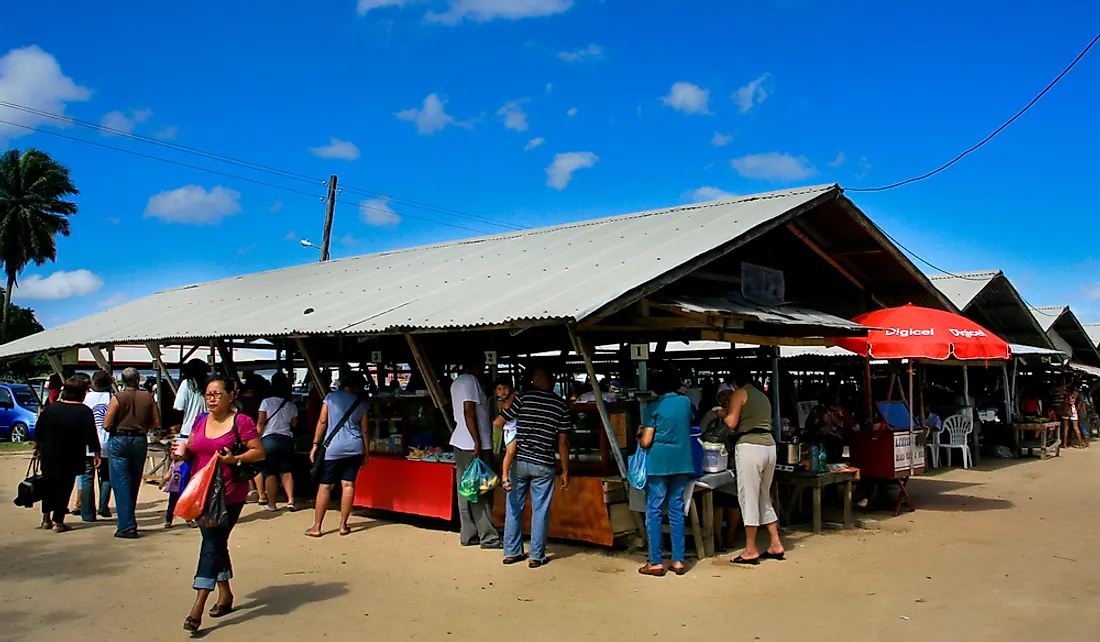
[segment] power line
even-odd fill
[[[102,148],[129,154],[149,160],[153,160],[251,183],[302,195],[318,198],[324,198],[320,195],[276,184],[236,175],[212,169],[147,154],[131,150],[60,133],[0,119],[0,124],[16,127],[72,141],[79,142]]]
[[[0,106],[67,123],[95,131],[209,159],[310,184],[325,184],[326,181],[295,172],[277,168],[218,153],[212,152],[122,130],[10,102],[0,101]],[[405,199],[374,191],[345,186],[344,191],[380,199],[400,205],[448,216],[515,230],[522,230],[527,228],[503,221],[471,214],[457,210],[410,199]],[[432,222],[439,222],[432,219],[410,216],[410,218]],[[44,131],[36,128],[25,127],[37,131]]]
[[[479,234],[492,234],[493,232],[450,223],[424,217],[420,217],[406,213],[397,213],[388,208],[366,205],[344,200],[336,199],[335,202],[351,206],[352,207],[380,212],[388,214],[395,214],[403,218],[408,218],[432,223],[457,229],[473,232]]]
[[[965,157],[983,146],[1024,114],[1033,106],[1065,76],[1071,70],[1075,67],[1078,63],[1100,39],[1100,34],[1097,34],[1081,53],[1056,77],[1036,96],[1025,106],[1007,121],[982,140],[943,165],[922,175],[885,186],[872,188],[850,188],[845,191],[858,192],[879,192],[892,189],[929,178],[947,169]]]

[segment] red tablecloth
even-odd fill
[[[375,456],[371,458],[369,465],[360,470],[357,480],[354,502],[356,506],[451,520],[454,501],[454,480],[455,472],[453,464],[413,461]]]

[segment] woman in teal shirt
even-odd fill
[[[647,459],[646,514],[646,526],[648,534],[648,564],[639,569],[639,573],[658,577],[666,574],[662,553],[662,513],[666,502],[669,519],[672,553],[671,571],[681,576],[685,571],[683,563],[685,557],[684,492],[694,469],[690,443],[690,432],[693,410],[690,399],[677,393],[681,383],[676,371],[669,370],[659,373],[654,390],[661,396],[648,406],[639,443],[640,447],[649,449]]]

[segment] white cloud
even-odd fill
[[[873,167],[868,161],[866,157],[860,157],[858,161],[859,171],[855,176],[856,179],[862,179],[869,174]]]
[[[545,169],[547,177],[546,185],[558,190],[563,190],[569,183],[574,172],[580,169],[592,168],[599,158],[591,152],[568,152],[556,154],[551,164]]]
[[[573,117],[578,113],[578,109],[576,107],[572,107],[566,112],[568,117]]]
[[[406,0],[358,0],[357,7],[357,12],[359,16],[365,16],[369,10],[391,6],[398,7],[402,7],[406,4]]]
[[[754,105],[758,105],[764,101],[772,92],[767,88],[762,85],[771,77],[771,73],[765,73],[734,92],[731,97],[738,105],[740,113],[744,114],[751,110]]]
[[[748,155],[732,160],[731,165],[742,176],[746,178],[776,181],[790,181],[801,180],[817,174],[817,170],[812,167],[804,156],[795,157],[789,154],[774,152]]]
[[[64,75],[59,64],[55,58],[35,45],[19,49],[12,49],[0,59],[0,101],[16,104],[55,114],[64,114],[67,104],[71,102],[90,100],[91,91],[78,85],[70,78]],[[44,123],[59,124],[54,119],[11,109],[4,109],[4,119],[17,125],[34,126]],[[0,124],[0,144],[5,144],[7,140],[32,133],[24,128]]]
[[[121,223],[121,219],[120,219],[116,217],[107,217],[107,221],[111,223],[116,225]]]
[[[559,52],[555,55],[560,59],[567,62],[582,62],[586,60],[602,59],[602,46],[595,44],[590,44],[586,47],[577,49],[570,51],[565,51]]]
[[[332,137],[329,144],[317,147],[310,148],[310,152],[316,156],[327,159],[338,159],[350,161],[357,160],[360,156],[360,150],[355,144]]]
[[[119,306],[128,301],[129,297],[126,295],[121,293],[117,293],[101,300],[97,304],[98,309],[107,309]]]
[[[401,216],[393,210],[385,199],[366,199],[359,202],[360,212],[360,219],[365,223],[372,226],[394,226],[401,222]]]
[[[298,239],[298,236],[295,231],[291,230],[283,237],[283,241],[294,241]]]
[[[689,114],[709,114],[708,104],[709,98],[709,91],[689,82],[681,82],[673,83],[669,94],[661,99],[664,104],[684,113]]]
[[[536,138],[532,139],[524,146],[524,151],[529,151],[534,149],[546,143],[545,138],[541,137]]]
[[[553,83],[548,83],[545,85],[545,89],[547,93],[551,92],[553,88]]]
[[[1100,300],[1100,283],[1092,283],[1094,284],[1082,285],[1081,288],[1087,300]]]
[[[695,202],[702,202],[726,199],[735,197],[736,194],[725,191],[715,187],[707,186],[703,186],[685,193],[683,198]]]
[[[842,166],[846,162],[847,158],[845,153],[842,151],[838,153],[838,154],[835,160],[829,163],[829,166],[834,168]]]
[[[352,248],[359,244],[360,239],[349,233],[340,238],[339,242],[344,246],[348,248]]]
[[[735,138],[731,135],[724,135],[718,132],[715,132],[711,140],[711,145],[721,147],[730,144]]]
[[[416,123],[419,135],[430,135],[442,130],[449,125],[455,125],[469,129],[473,129],[473,121],[458,121],[445,112],[446,100],[433,93],[425,98],[421,108],[413,108],[399,112],[395,114],[398,119]]]
[[[86,295],[99,291],[104,283],[103,279],[97,275],[85,269],[81,269],[73,271],[58,271],[44,278],[36,273],[20,281],[12,297],[27,300],[57,300]]]
[[[573,6],[575,0],[448,0],[449,7],[447,11],[440,13],[429,11],[424,18],[428,21],[451,25],[457,24],[465,19],[477,22],[485,22],[500,18],[515,20],[524,18],[548,16],[565,12]]]
[[[246,255],[258,247],[258,243],[252,243],[237,249],[237,255],[242,256]]]
[[[143,217],[158,218],[167,223],[177,223],[201,225],[218,225],[224,217],[239,214],[241,210],[239,192],[217,185],[209,191],[198,185],[189,185],[177,189],[158,193],[149,198]]]
[[[159,139],[168,140],[175,140],[179,131],[179,127],[174,125],[168,125],[152,133],[152,136]]]
[[[511,129],[518,132],[522,132],[528,130],[527,118],[527,114],[523,109],[521,105],[524,99],[507,101],[495,114],[504,119],[504,125],[507,129]]]
[[[138,110],[130,110],[129,115],[122,111],[113,111],[109,112],[102,117],[100,124],[101,126],[127,134],[132,134],[137,124],[146,122],[152,115],[152,111],[148,109],[142,109]],[[102,132],[102,135],[109,136],[116,135],[111,132]]]
[[[283,203],[280,198],[276,198],[276,199],[269,208],[268,208],[270,212],[275,213],[280,211],[283,207]]]

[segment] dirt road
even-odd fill
[[[695,565],[685,577],[644,578],[635,573],[643,558],[551,543],[555,561],[541,570],[501,566],[499,553],[459,548],[457,534],[362,518],[353,519],[356,533],[313,540],[301,535],[311,520],[309,512],[267,514],[249,505],[230,541],[239,611],[222,620],[203,622],[209,640],[311,640],[358,637],[387,640],[571,640],[575,639],[758,640],[1096,640],[1100,634],[1100,509],[1100,449],[1066,452],[1059,460],[988,463],[982,470],[943,469],[910,484],[919,511],[896,518],[878,514],[883,529],[788,537],[788,560],[747,568],[731,567],[726,556]],[[60,535],[34,529],[41,516],[12,504],[13,491],[26,466],[25,456],[0,456],[0,640],[187,640],[181,625],[194,595],[190,588],[199,544],[198,531],[160,528],[165,495],[146,485],[139,498],[139,521],[146,537],[133,541],[113,539],[113,522],[97,523]]]

